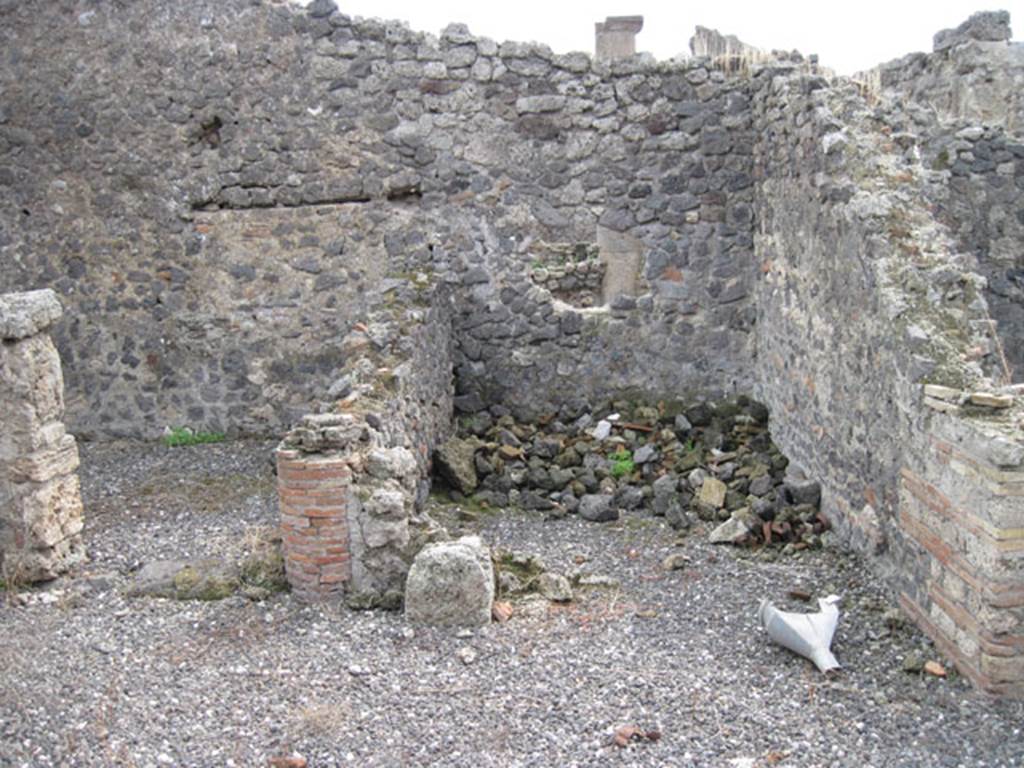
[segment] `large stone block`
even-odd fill
[[[405,594],[405,612],[408,619],[413,622],[445,626],[482,626],[489,623],[494,595],[494,575],[489,552],[478,537],[464,537],[456,541],[428,545],[417,556],[409,572]]]
[[[5,428],[0,434],[0,461],[10,461],[16,456],[35,451],[63,437],[63,427],[53,424],[63,419],[63,379],[57,350],[48,336],[36,336],[0,344],[0,402],[4,403],[4,412],[0,417]]]
[[[47,289],[0,295],[0,340],[18,340],[28,338],[45,332],[62,316],[62,308],[54,291]]]

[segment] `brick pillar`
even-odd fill
[[[929,447],[914,454],[919,466],[901,468],[899,524],[917,558],[917,579],[903,590],[900,600],[903,607],[976,686],[991,693],[1024,698],[1024,476],[1024,444],[1008,429],[1003,434],[983,420],[974,421],[940,413],[933,415]]]
[[[276,454],[283,553],[287,577],[294,594],[306,603],[342,598],[346,583],[351,579],[350,542],[348,512],[352,491],[352,471],[346,457],[338,454],[307,454],[297,450],[279,449]]]

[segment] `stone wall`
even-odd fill
[[[996,123],[1018,133],[1024,126],[1024,44],[1011,41],[1010,17],[1006,11],[977,13],[955,30],[944,30],[935,35],[933,53],[912,53],[856,76],[873,89],[897,95],[906,106],[918,104],[942,120],[959,120],[974,124]]]
[[[431,454],[456,411],[572,418],[587,404],[621,395],[650,400],[753,393],[770,406],[776,442],[823,486],[822,507],[843,538],[870,555],[916,614],[979,683],[994,690],[1017,690],[1021,600],[1016,538],[1021,392],[1004,384],[1019,355],[1019,141],[1020,54],[1001,15],[982,15],[937,40],[937,52],[882,68],[868,85],[826,79],[811,59],[732,57],[724,72],[703,58],[659,63],[641,55],[604,62],[531,44],[495,43],[451,24],[438,39],[398,24],[348,18],[326,0],[301,8],[258,1],[141,2],[125,5],[0,4],[0,92],[0,289],[53,286],[70,310],[53,331],[68,368],[68,420],[87,435],[155,435],[168,424],[255,433],[291,430],[278,455],[289,579],[303,598],[342,596],[357,605],[394,605],[411,557],[433,529],[419,511]],[[570,252],[588,254],[582,290],[536,270]],[[993,427],[1009,447],[996,458],[968,446]],[[963,513],[972,492],[991,501],[990,519]]]
[[[927,142],[922,146],[922,162],[935,171],[941,183],[932,186],[931,193],[939,218],[950,227],[960,248],[975,255],[978,261],[978,271],[986,278],[985,295],[997,327],[1006,361],[1002,375],[1009,381],[1024,380],[1024,252],[1019,245],[1024,239],[1024,137],[1008,135],[1002,126],[966,125],[954,122],[942,124],[939,130],[924,131]]]
[[[532,331],[493,344],[489,362],[525,348],[530,365],[501,365],[476,388],[501,397],[553,399],[594,369],[577,359],[555,366],[554,356],[612,345],[600,365],[610,367],[609,387],[644,386],[645,377],[615,373],[634,363],[651,372],[655,389],[680,382],[691,389],[749,390],[752,181],[748,81],[707,68],[705,60],[659,63],[639,55],[606,64],[582,54],[554,55],[546,47],[477,39],[455,24],[438,39],[395,23],[350,19],[323,2],[301,9],[269,2],[198,0],[182,4],[148,2],[83,9],[73,3],[3,4],[0,32],[8,63],[0,74],[5,103],[0,120],[0,257],[13,267],[0,274],[0,289],[53,286],[69,313],[53,331],[67,371],[69,421],[85,435],[157,435],[167,424],[256,433],[284,430],[345,363],[335,346],[364,312],[362,295],[406,257],[389,245],[404,237],[400,222],[375,221],[371,243],[357,211],[369,203],[486,223],[459,258],[471,287],[478,268],[486,267],[502,310],[520,314],[517,300],[501,301],[504,287],[523,292],[527,270],[547,244],[595,245],[598,225],[639,241],[635,303],[623,300],[624,316],[583,323],[594,332],[560,334],[549,301],[530,300],[542,315],[522,318]],[[478,315],[477,294],[465,306]]]
[[[757,291],[758,394],[772,411],[772,436],[793,462],[822,482],[822,508],[841,537],[868,556],[874,567],[901,591],[904,605],[979,685],[996,692],[1019,692],[1024,580],[1020,569],[1020,464],[1023,451],[1020,390],[995,386],[1003,373],[1002,356],[984,294],[985,282],[972,255],[957,251],[953,237],[921,194],[929,177],[914,136],[899,130],[900,115],[884,105],[869,110],[853,84],[835,85],[776,66],[761,70],[757,107],[766,127],[758,152],[758,233],[755,244],[761,275]]]
[[[933,53],[911,55],[883,65],[861,77],[884,99],[898,99],[904,112],[899,129],[917,135],[923,163],[934,172],[931,184],[924,186],[943,220],[956,236],[958,248],[978,257],[978,270],[986,279],[985,294],[1004,349],[1006,377],[1019,382],[1024,374],[1024,258],[1019,245],[1024,234],[1024,162],[1024,44],[1010,42],[1009,14],[1004,11],[977,13],[958,28],[937,33]]]
[[[78,453],[74,437],[66,433],[62,419],[64,407],[60,358],[46,331],[60,318],[62,309],[52,290],[0,295],[0,484],[0,578],[11,585],[55,578],[83,558],[82,529],[82,510],[77,473]]]

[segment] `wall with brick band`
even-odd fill
[[[764,143],[758,147],[760,233],[754,243],[760,267],[757,319],[759,396],[771,409],[773,438],[793,461],[822,482],[822,508],[840,537],[861,551],[898,592],[902,606],[979,688],[998,694],[1024,695],[1024,388],[1008,384],[974,255],[956,248],[954,237],[912,189],[927,187],[912,136],[898,134],[898,121],[879,108],[865,124],[861,98],[853,88],[823,88],[820,79],[774,68],[759,74],[769,81],[755,104],[765,117]]]
[[[999,694],[1024,695],[1024,445],[1016,443],[984,421],[978,421],[953,413],[935,413],[930,419],[930,430],[901,469],[899,500],[899,526],[904,535],[902,544],[905,576],[900,595],[901,605],[971,680],[982,689]]]
[[[287,576],[295,594],[304,601],[342,600],[355,607],[400,607],[405,578],[414,555],[441,530],[421,509],[429,483],[430,460],[436,445],[450,433],[453,408],[452,304],[449,292],[442,283],[381,306],[341,342],[352,354],[331,395],[289,432],[277,452],[278,482],[283,548]]]

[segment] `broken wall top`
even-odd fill
[[[55,293],[49,289],[5,294],[0,295],[0,339],[9,340],[19,340],[47,331],[62,315],[63,311]]]

